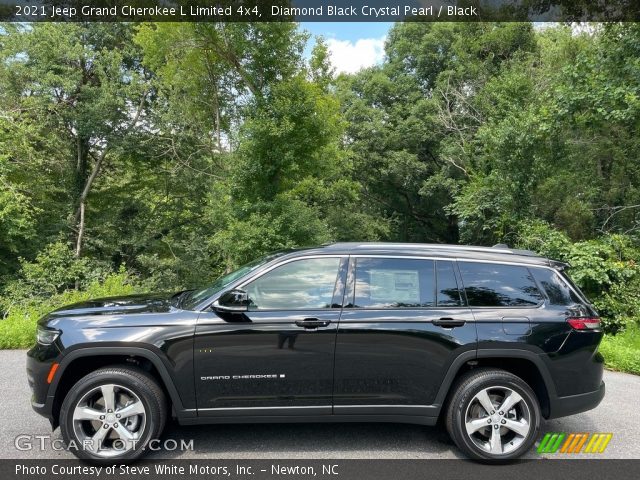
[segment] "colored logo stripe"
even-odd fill
[[[540,444],[538,448],[538,453],[555,453],[559,447],[562,441],[565,437],[565,433],[547,433]]]
[[[585,453],[602,453],[606,448],[612,437],[612,433],[602,433],[598,434],[594,434],[588,444],[586,450],[585,448]]]
[[[590,453],[603,453],[614,434],[608,433],[596,433],[592,434],[586,433],[572,433],[568,434],[551,432],[544,435],[537,449],[537,453],[561,453],[565,454]]]
[[[570,434],[559,453],[578,453],[582,446],[584,442],[588,438],[588,434],[578,434]]]

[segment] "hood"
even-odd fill
[[[160,313],[170,311],[173,306],[171,301],[176,295],[169,293],[157,293],[155,294],[143,294],[118,297],[113,297],[97,299],[93,299],[65,306],[50,313],[48,317],[73,316],[102,315],[110,315],[144,313]]]

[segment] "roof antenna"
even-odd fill
[[[493,245],[492,249],[493,248],[508,249],[510,248],[507,244],[501,243],[500,243]]]

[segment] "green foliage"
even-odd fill
[[[609,235],[596,239],[574,243],[564,234],[541,222],[521,223],[515,242],[519,247],[534,250],[545,256],[566,262],[570,264],[569,272],[571,277],[591,301],[602,318],[604,327],[607,332],[615,333],[640,322],[640,266],[636,263],[640,255],[640,245],[630,237],[622,235]]]
[[[47,297],[64,292],[66,290],[83,286],[94,281],[99,281],[111,271],[109,265],[85,258],[76,258],[69,246],[62,242],[57,242],[46,246],[38,255],[33,262],[22,260],[18,279],[7,287],[3,295],[8,299],[25,298],[34,296],[41,297]]]
[[[611,369],[640,375],[640,355],[637,354],[640,350],[640,329],[636,324],[624,332],[615,336],[607,335],[604,337],[600,345],[599,350],[605,358],[605,365]]]
[[[0,306],[0,330],[21,339],[5,345],[27,345],[36,316],[64,301],[96,294],[143,290],[176,290],[208,283],[220,274],[265,252],[337,240],[405,241],[489,244],[505,241],[572,264],[571,275],[599,309],[608,332],[631,331],[640,317],[639,239],[640,213],[640,27],[636,24],[605,24],[578,33],[564,24],[539,30],[529,23],[408,23],[396,24],[388,34],[383,63],[350,75],[335,75],[326,43],[319,39],[307,60],[304,54],[309,36],[294,23],[3,24],[0,30]]]
[[[18,303],[10,304],[3,317],[0,321],[0,349],[19,348],[29,348],[35,341],[35,329],[37,320],[51,311],[64,306],[93,298],[100,298],[127,295],[140,292],[142,288],[136,287],[130,276],[124,272],[111,274],[100,280],[94,280],[89,282],[82,291],[78,290],[67,290],[62,293],[56,294],[45,299],[38,297],[25,297]]]

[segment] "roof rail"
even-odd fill
[[[342,247],[358,249],[365,248],[415,248],[424,249],[472,251],[485,252],[491,252],[517,255],[528,256],[538,256],[535,252],[527,250],[510,249],[506,244],[497,244],[492,247],[484,246],[462,245],[438,244],[402,243],[384,242],[337,242],[327,245],[334,248],[338,248]]]

